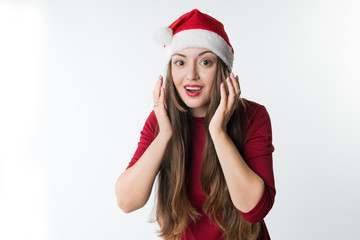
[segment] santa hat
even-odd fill
[[[202,13],[199,10],[195,9],[188,13],[184,14],[168,27],[162,29],[161,34],[159,29],[157,38],[164,44],[165,50],[165,62],[168,63],[174,53],[188,47],[194,47],[207,48],[223,60],[230,72],[232,69],[234,56],[234,52],[224,28],[223,24],[214,18],[206,14]]]

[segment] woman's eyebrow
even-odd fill
[[[176,55],[178,55],[182,57],[186,58],[186,56],[178,53],[176,53],[172,55],[172,57]]]
[[[205,51],[199,54],[198,56],[199,56],[203,55],[207,53],[211,53],[214,54],[212,51],[208,50],[206,51]],[[186,56],[182,54],[176,53],[175,52],[172,56],[172,57],[176,55],[186,58]]]
[[[210,53],[215,54],[211,51],[207,50],[208,51],[205,51],[199,54],[198,56],[200,56],[207,53]]]

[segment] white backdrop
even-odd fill
[[[265,219],[272,239],[278,240],[329,239],[359,239],[360,194],[359,190],[360,176],[359,138],[360,134],[359,88],[360,72],[360,2],[347,0],[321,1],[289,1],[283,0],[265,1],[183,1],[179,2],[165,1],[55,0],[51,1],[0,1],[0,240],[27,239],[75,240],[156,239],[157,223],[147,223],[154,203],[154,193],[145,207],[129,214],[124,214],[116,204],[115,183],[119,175],[124,171],[136,148],[142,127],[152,108],[152,89],[163,68],[161,61],[163,48],[153,40],[153,31],[171,23],[182,14],[196,8],[213,16],[223,22],[235,51],[234,73],[239,75],[243,97],[265,105],[272,119],[274,152],[274,165],[277,193],[274,207]]]

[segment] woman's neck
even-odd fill
[[[197,118],[201,118],[206,116],[206,109],[198,109],[200,108],[192,109],[190,107],[190,115],[193,117]]]

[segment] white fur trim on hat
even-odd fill
[[[234,56],[231,48],[223,38],[219,35],[211,31],[200,29],[192,29],[188,30],[184,30],[174,35],[170,43],[165,48],[165,65],[169,62],[173,54],[185,48],[192,47],[207,48],[215,54],[222,59],[227,66],[230,72],[232,69]]]

